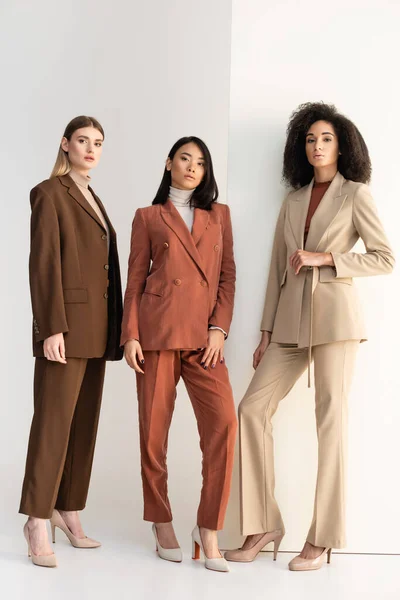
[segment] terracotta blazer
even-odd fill
[[[31,218],[31,247],[29,263],[30,284],[33,313],[33,352],[35,357],[43,357],[43,340],[56,333],[64,333],[67,357],[103,357],[110,360],[118,360],[123,356],[119,346],[120,326],[122,315],[122,298],[116,234],[99,198],[95,196],[110,230],[110,248],[108,253],[106,231],[95,212],[69,176],[65,175],[44,181],[32,189],[30,197],[32,211]]]
[[[335,267],[304,267],[296,277],[288,261],[290,255],[298,249],[303,249],[304,229],[313,183],[289,194],[282,206],[276,227],[261,330],[272,331],[271,341],[303,347],[349,339],[366,340],[366,335],[356,290],[353,284],[353,277],[358,277],[390,273],[394,265],[394,257],[367,185],[347,180],[338,172],[312,218],[305,250],[312,252],[331,252]],[[350,252],[359,238],[363,240],[366,250],[365,254]]]
[[[137,210],[133,221],[127,285],[125,294],[121,346],[129,339],[138,339],[144,350],[193,349],[205,347],[207,343],[209,325],[216,325],[228,333],[233,312],[235,285],[235,269],[231,221],[228,205],[213,204],[210,211],[195,208],[192,234],[170,200],[165,205],[154,205]]]

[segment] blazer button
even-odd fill
[[[164,242],[163,247],[164,245],[164,247],[166,250],[169,246],[168,242]]]
[[[105,234],[104,233],[101,237],[102,240],[107,240],[107,235]]]
[[[108,299],[108,294],[106,293],[104,293],[103,297],[106,299]]]
[[[203,287],[207,287],[207,282],[204,280],[203,280],[200,282]]]
[[[180,279],[175,279],[174,282],[175,285],[180,286],[182,282],[181,281]]]
[[[215,245],[214,248],[215,251],[218,251],[219,249],[219,245]]]
[[[107,264],[105,264],[104,267],[105,270],[109,270],[109,265]]]

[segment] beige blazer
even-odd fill
[[[392,271],[395,260],[368,187],[364,184],[346,180],[341,174],[337,173],[312,218],[306,245],[303,245],[305,224],[313,183],[289,193],[282,206],[276,227],[261,330],[272,331],[271,341],[303,347],[351,339],[366,340],[366,334],[353,277],[385,274]],[[336,267],[303,267],[297,276],[289,263],[289,256],[299,248],[312,252],[330,252]],[[365,253],[350,252],[359,238],[363,240],[366,249]]]

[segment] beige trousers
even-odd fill
[[[280,401],[286,396],[308,366],[308,348],[290,348],[272,342],[267,349],[239,406],[240,448],[241,526],[243,536],[284,528],[282,517],[274,496],[275,483],[272,428],[271,421]],[[318,440],[318,470],[313,520],[306,540],[315,546],[341,548],[345,546],[345,492],[347,441],[347,402],[359,341],[349,340],[314,346],[312,352],[314,367],[316,414]]]

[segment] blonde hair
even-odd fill
[[[100,123],[94,117],[84,116],[77,116],[68,123],[63,135],[68,140],[70,140],[74,132],[79,129],[85,127],[93,127],[99,131],[102,135],[104,139],[105,136],[104,131]],[[50,178],[65,175],[71,170],[72,166],[69,160],[68,153],[63,150],[60,144],[55,164],[51,173]]]

